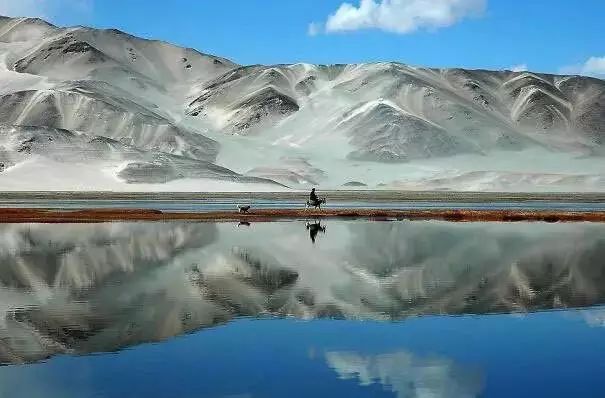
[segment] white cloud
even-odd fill
[[[92,8],[92,0],[0,0],[0,15],[15,17],[37,17],[45,19],[52,20],[66,13],[75,14],[87,14],[91,12]]]
[[[567,66],[560,69],[559,72],[563,74],[576,74],[597,77],[601,78],[605,78],[605,56],[600,57],[591,57],[585,62],[583,64]]]
[[[337,11],[328,17],[325,27],[326,32],[340,32],[364,29],[375,29],[402,34],[410,33],[420,29],[433,29],[451,26],[466,17],[480,14],[485,9],[487,0],[361,0],[359,7],[349,3],[342,3]]]
[[[315,36],[322,32],[322,28],[321,24],[314,22],[312,23],[310,23],[308,27],[308,35],[313,36]]]
[[[528,68],[527,64],[519,64],[511,67],[509,69],[514,72],[523,72],[528,70]]]

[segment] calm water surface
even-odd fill
[[[535,397],[605,397],[605,271],[605,224],[487,223],[328,221],[311,220],[252,224],[210,223],[0,224],[0,397],[12,397]]]
[[[126,200],[104,199],[77,199],[73,200],[57,199],[22,199],[14,200],[4,199],[0,200],[0,208],[40,208],[63,209],[110,208],[131,209],[154,209],[175,212],[203,212],[212,211],[235,210],[238,203],[244,203],[252,205],[253,209],[298,208],[304,207],[304,201],[255,199],[251,200],[231,199],[202,199],[196,200],[167,200],[163,199],[147,200],[130,199]],[[514,201],[480,202],[452,202],[419,200],[409,201],[374,201],[328,200],[327,204],[322,207],[336,209],[340,208],[401,209],[464,209],[479,210],[502,209],[547,210],[578,211],[605,211],[605,202],[578,202],[531,200],[518,202]]]

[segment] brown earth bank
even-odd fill
[[[504,222],[527,221],[558,222],[605,222],[605,212],[536,211],[520,210],[470,210],[448,209],[412,210],[342,209],[309,210],[301,209],[270,209],[252,210],[246,214],[233,211],[193,212],[163,212],[159,210],[133,209],[105,209],[65,210],[22,208],[1,208],[0,213],[0,223],[77,223],[127,221],[164,221],[179,220],[202,221],[231,221],[264,222],[283,219],[331,218],[354,219],[365,219],[381,221],[396,220],[439,220],[463,222],[499,221]]]

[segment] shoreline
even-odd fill
[[[605,212],[582,212],[545,210],[539,211],[515,209],[507,210],[474,210],[442,209],[420,210],[342,209],[309,210],[299,209],[260,209],[241,214],[236,211],[180,212],[164,212],[159,210],[137,209],[100,209],[66,210],[27,208],[0,208],[0,223],[85,223],[135,221],[180,221],[217,222],[266,222],[282,220],[327,219],[364,219],[378,221],[403,220],[436,220],[458,222],[520,222],[524,221],[545,222],[605,222]]]
[[[515,201],[519,202],[530,201],[548,201],[586,203],[605,202],[605,192],[584,192],[580,193],[560,192],[484,192],[462,191],[405,191],[383,190],[319,190],[319,196],[328,198],[328,202],[341,201],[366,201],[370,202],[401,201],[476,202],[494,202]],[[0,192],[0,201],[37,200],[167,200],[176,201],[185,200],[207,201],[228,199],[235,200],[295,200],[304,202],[307,198],[309,191],[298,191],[259,192],[129,192],[95,191],[8,191]]]

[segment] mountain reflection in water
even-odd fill
[[[254,223],[244,228],[232,223],[190,223],[186,222],[79,224],[0,224],[0,362],[6,364],[38,361],[58,353],[88,353],[115,350],[218,325],[237,317],[267,315],[324,318],[395,320],[422,314],[481,314],[497,312],[518,312],[597,305],[605,302],[605,224],[485,223],[334,221],[310,224],[302,222]],[[413,361],[402,352],[387,357],[352,359],[377,369],[385,362]],[[352,372],[337,366],[350,356],[337,352],[326,356],[329,363],[346,379]]]

